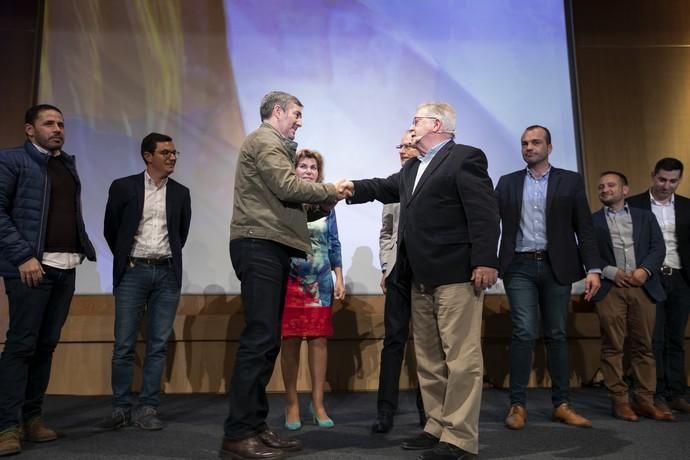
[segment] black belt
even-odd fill
[[[545,250],[539,250],[541,251],[519,252],[515,252],[515,255],[528,258],[539,261],[541,260],[545,260],[547,257],[547,251]]]
[[[665,276],[672,276],[674,272],[678,272],[679,270],[680,269],[675,269],[671,267],[667,266],[662,266],[660,269],[660,273]]]
[[[134,265],[155,265],[157,266],[162,265],[166,265],[170,266],[172,263],[172,257],[156,258],[149,258],[133,257],[129,257],[130,263]]]

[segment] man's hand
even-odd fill
[[[40,262],[34,257],[18,266],[22,283],[31,288],[36,287],[40,284],[45,273]]]
[[[386,285],[386,273],[383,273],[381,278],[380,285],[381,288],[384,294],[388,293],[387,292]]]
[[[478,266],[473,269],[471,280],[473,281],[475,290],[482,291],[490,287],[497,282],[497,271],[495,268],[489,267]]]
[[[620,269],[618,269],[614,280],[615,285],[622,288],[625,287],[632,287],[629,283],[629,275],[624,271]]]
[[[632,273],[627,276],[627,280],[630,285],[635,287],[639,287],[643,285],[647,281],[648,277],[647,271],[642,268],[636,268]]]
[[[587,273],[585,280],[585,295],[584,297],[586,301],[590,301],[600,288],[601,284],[600,274],[596,273]]]
[[[337,199],[340,200],[348,198],[352,196],[354,191],[354,184],[350,181],[346,179],[341,179],[333,183],[336,189],[337,195]]]

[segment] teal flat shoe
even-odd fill
[[[309,409],[313,418],[313,420],[314,424],[322,428],[333,428],[335,424],[331,418],[321,419],[319,419],[316,415],[312,405],[310,402]]]

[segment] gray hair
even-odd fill
[[[454,138],[455,134],[456,122],[456,113],[454,109],[450,104],[443,102],[426,102],[418,106],[416,113],[425,116],[429,116],[438,119],[441,123],[441,133],[451,134]]]
[[[262,99],[260,107],[260,112],[261,120],[264,121],[271,117],[274,108],[277,104],[285,111],[287,111],[288,106],[291,102],[300,107],[304,107],[298,98],[288,93],[280,91],[271,91],[265,95]]]

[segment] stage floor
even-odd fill
[[[690,415],[677,415],[677,422],[673,423],[644,420],[634,423],[620,421],[610,416],[610,407],[605,391],[601,389],[577,389],[572,392],[574,408],[594,421],[593,429],[579,429],[552,422],[550,418],[550,393],[545,390],[529,390],[528,426],[518,433],[504,428],[503,419],[508,407],[507,391],[485,389],[480,422],[480,458],[489,459],[509,458],[540,459],[554,458],[659,459],[690,459]],[[73,460],[116,459],[160,460],[165,459],[217,459],[222,435],[222,425],[227,412],[226,398],[221,395],[165,395],[162,400],[161,415],[168,424],[166,429],[158,432],[147,432],[134,428],[112,431],[101,431],[96,426],[110,411],[108,397],[48,396],[45,405],[45,420],[61,434],[59,441],[45,444],[25,444],[19,459]],[[336,459],[340,460],[381,459],[417,459],[419,452],[404,451],[398,447],[400,441],[419,432],[413,392],[402,392],[400,408],[393,431],[386,435],[372,435],[369,429],[375,417],[376,393],[332,393],[327,395],[327,408],[336,425],[333,429],[320,429],[306,422],[301,430],[293,433],[306,445],[304,451],[290,457],[296,459]],[[282,427],[284,401],[281,394],[270,395],[271,412],[268,421],[272,427]],[[302,395],[303,421],[307,419],[308,395]]]

